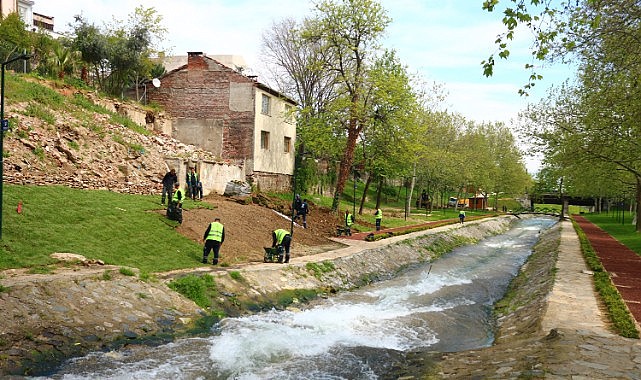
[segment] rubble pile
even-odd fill
[[[165,158],[169,157],[195,161],[202,160],[217,161],[213,155],[194,146],[185,144],[166,135],[151,132],[147,135],[139,133],[123,125],[115,124],[109,114],[82,112],[71,105],[65,110],[51,110],[55,117],[53,124],[37,117],[27,116],[29,104],[9,104],[6,118],[11,119],[11,130],[5,133],[3,151],[4,163],[4,182],[25,185],[62,185],[75,188],[108,190],[121,193],[142,194],[159,194],[162,188],[161,180],[168,169]]]

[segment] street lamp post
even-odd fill
[[[299,153],[295,156],[294,161],[294,167],[292,179],[293,184],[292,185],[292,209],[290,229],[290,236],[293,237],[294,225],[294,218],[296,214],[296,210],[294,206],[296,200],[297,182],[297,173],[302,163],[304,156],[309,152],[305,152],[304,145],[300,144]],[[297,136],[297,140],[301,138]]]
[[[1,125],[0,138],[0,239],[2,239],[2,234],[3,192],[3,176],[4,154],[3,140],[4,138],[4,132],[9,129],[9,125],[8,120],[5,120],[4,115],[4,111],[5,99],[4,95],[5,85],[5,69],[7,65],[18,60],[22,59],[26,61],[31,57],[24,53],[18,56],[1,63],[0,95],[0,121]]]
[[[356,170],[354,166],[353,169],[353,211],[352,215],[354,216],[355,219],[355,213],[356,187]]]
[[[293,239],[294,224],[294,220],[296,211],[295,207],[296,195],[296,170],[297,172],[296,158],[294,168],[292,181],[293,183],[293,190],[292,211],[291,218],[290,231],[290,235]]]

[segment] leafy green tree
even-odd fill
[[[641,30],[635,17],[641,16],[641,5],[633,1],[604,0],[583,2],[572,8],[569,22],[563,31],[567,32],[564,44],[566,51],[575,54],[579,62],[579,74],[576,84],[566,86],[549,94],[547,100],[542,102],[528,113],[531,135],[543,146],[548,156],[554,157],[555,163],[568,171],[580,164],[582,168],[601,162],[601,167],[608,167],[626,172],[636,188],[637,215],[641,210],[641,151],[638,143],[641,137],[640,117],[641,95],[637,82],[641,69],[639,58]],[[636,229],[641,232],[641,220],[637,219]]]
[[[133,87],[138,90],[140,83],[151,78],[151,73],[155,66],[151,58],[157,51],[157,43],[161,42],[166,30],[162,25],[162,18],[153,7],[149,8],[137,7],[126,22],[115,20],[103,30],[89,23],[80,16],[75,19],[73,48],[81,52],[84,61],[91,66],[94,80],[100,88],[114,95],[122,95],[126,88]]]
[[[440,192],[441,204],[443,204],[443,197],[451,191],[457,188],[462,181],[460,177],[460,165],[464,164],[459,158],[457,152],[454,148],[461,144],[461,133],[456,126],[456,121],[459,117],[446,112],[437,112],[424,108],[419,112],[418,121],[421,129],[417,137],[421,148],[417,155],[417,176],[421,185],[426,186],[429,199],[437,199],[436,194]]]
[[[93,74],[87,77],[93,85],[100,88],[105,88],[105,81],[108,71],[108,43],[107,36],[103,34],[99,28],[85,20],[82,16],[78,15],[74,19],[75,24],[72,24],[74,31],[74,38],[71,46],[74,49],[81,52],[82,59],[89,67],[89,71]]]
[[[419,129],[417,115],[418,104],[417,97],[412,87],[412,79],[394,51],[386,51],[375,60],[368,71],[365,85],[367,97],[364,103],[366,115],[364,121],[366,125],[361,134],[364,163],[370,174],[367,179],[378,178],[380,190],[383,176],[390,178],[399,176],[413,179],[416,165],[416,153],[419,149],[417,135]],[[409,213],[409,201],[414,187],[410,186],[406,206]],[[376,207],[380,207],[380,195],[376,202]],[[362,198],[361,205],[365,202]]]
[[[353,163],[355,147],[359,136],[367,124],[365,120],[365,83],[368,67],[379,45],[379,41],[390,20],[386,13],[379,3],[371,0],[325,0],[315,4],[316,15],[309,22],[304,33],[307,41],[318,43],[325,58],[323,62],[325,70],[336,74],[340,97],[333,102],[333,115],[342,115],[334,125],[339,125],[346,138],[342,154],[332,208],[336,211]]]
[[[0,19],[0,59],[4,62],[10,59],[15,53],[21,53],[25,51],[29,53],[31,52],[32,40],[31,34],[27,30],[25,23],[23,22],[18,14],[14,12]]]
[[[31,64],[40,75],[47,76],[55,76],[55,71],[51,64],[50,59],[51,52],[59,46],[67,46],[68,40],[64,39],[65,38],[54,39],[43,30],[40,29],[32,34],[32,40],[33,42],[30,61]]]

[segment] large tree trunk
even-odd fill
[[[374,174],[370,172],[366,181],[360,203],[359,207],[359,211],[358,214],[362,216],[364,205],[364,203],[366,199],[369,187],[371,183],[371,179],[373,178]]]
[[[382,191],[384,177],[383,176],[379,176],[379,180],[378,184],[376,200],[376,204],[375,208],[377,209],[380,208]]]
[[[345,151],[341,160],[339,170],[339,174],[332,204],[332,211],[336,212],[339,208],[341,194],[342,194],[349,175],[354,156],[354,151],[358,134],[357,128],[349,128]]]

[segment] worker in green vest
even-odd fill
[[[172,201],[176,203],[176,207],[181,208],[182,208],[182,203],[185,197],[179,183],[177,181],[174,185],[174,191],[172,199]]]
[[[204,243],[203,256],[202,263],[207,263],[209,254],[213,249],[214,257],[212,262],[213,266],[218,264],[220,247],[224,241],[225,237],[224,225],[220,222],[220,218],[216,217],[206,230],[203,237]]]
[[[375,217],[376,231],[380,231],[381,227],[381,223],[383,215],[382,210],[379,208],[377,208],[375,214],[374,212]]]
[[[284,263],[288,263],[290,258],[290,247],[292,238],[290,232],[286,230],[282,229],[277,229],[272,232],[272,247],[276,247],[278,249],[279,257],[278,263],[283,263],[283,250],[285,254]]]
[[[195,201],[199,195],[198,199],[202,200],[202,184],[200,181],[198,173],[195,172],[195,168],[192,166],[186,176],[186,180],[188,192],[187,196],[193,198],[191,199]]]
[[[463,224],[466,216],[466,214],[464,210],[460,210],[459,213],[459,219],[461,224]]]
[[[347,236],[351,236],[351,226],[352,226],[354,222],[354,218],[352,214],[346,208],[345,215],[345,233]]]
[[[184,199],[184,195],[182,191],[178,182],[174,183],[174,192],[172,198],[169,200],[167,209],[166,214],[169,219],[177,221],[182,224],[182,202]]]

